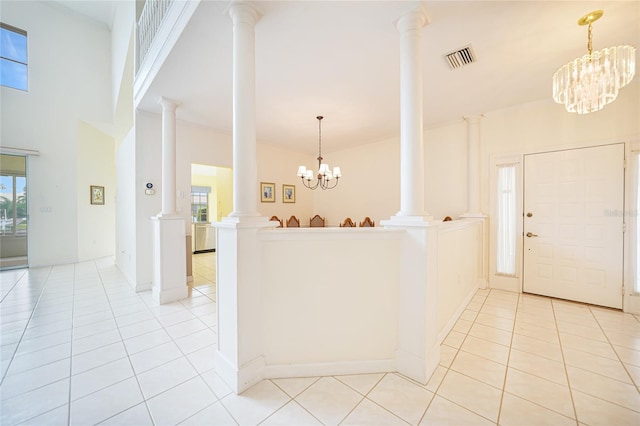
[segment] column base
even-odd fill
[[[264,379],[265,362],[263,357],[259,357],[250,362],[246,365],[238,369],[226,358],[220,350],[215,352],[215,371],[230,388],[235,394],[239,394],[250,388]]]
[[[485,218],[488,216],[480,212],[468,212],[461,215],[458,217],[463,218]]]
[[[380,221],[381,226],[399,226],[404,227],[421,226],[419,227],[429,226],[430,223],[434,222],[433,216],[408,216],[398,214],[394,216],[387,220]]]
[[[426,384],[439,364],[440,358],[440,347],[439,343],[437,343],[427,350],[424,357],[419,357],[412,354],[401,349],[396,352],[396,366],[397,372],[411,379],[423,384]]]
[[[186,285],[183,287],[173,289],[163,290],[158,290],[154,287],[152,290],[152,298],[156,303],[161,304],[169,303],[175,301],[184,299],[188,297],[188,288]]]

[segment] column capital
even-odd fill
[[[181,103],[175,100],[161,96],[160,98],[159,96],[158,102],[163,108],[163,109],[175,111],[176,108],[181,105]]]
[[[464,120],[471,124],[480,122],[483,117],[484,119],[484,114],[483,114],[479,113],[481,114],[476,114],[463,116]]]
[[[240,1],[236,0],[231,3],[227,10],[228,13],[234,24],[245,23],[253,26],[259,21],[262,16],[262,14],[252,3],[244,1]]]
[[[400,16],[395,22],[396,29],[401,33],[412,31],[419,30],[430,23],[430,20],[424,7],[425,6],[420,6]]]

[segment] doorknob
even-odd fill
[[[528,237],[536,237],[539,235],[535,234],[531,233],[532,232],[527,232],[526,235]]]

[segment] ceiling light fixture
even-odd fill
[[[571,61],[559,69],[553,76],[553,97],[554,101],[565,105],[567,111],[582,114],[598,111],[616,99],[620,88],[624,87],[633,79],[635,72],[635,48],[628,45],[610,47],[596,52],[592,52],[592,23],[598,20],[604,14],[603,10],[597,10],[584,16],[577,21],[580,26],[588,25],[588,54]]]
[[[319,138],[318,149],[319,153],[317,158],[319,166],[315,184],[312,184],[314,175],[312,170],[307,170],[305,166],[299,166],[297,176],[301,178],[304,185],[308,188],[314,190],[319,187],[324,190],[335,188],[337,185],[340,177],[342,176],[340,167],[334,167],[332,172],[327,164],[322,163],[323,158],[321,154],[321,121],[324,116],[317,116],[319,128]]]

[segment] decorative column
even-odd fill
[[[401,17],[396,23],[400,36],[401,100],[401,206],[397,216],[409,216],[430,218],[425,210],[424,199],[424,157],[423,134],[423,94],[421,48],[421,29],[429,22],[424,10],[420,8]]]
[[[437,241],[438,225],[425,210],[424,199],[423,97],[421,58],[421,30],[429,21],[423,8],[419,7],[400,17],[395,24],[400,34],[401,55],[401,210],[388,221],[381,221],[385,227],[404,230],[400,248],[400,262],[398,320],[398,348],[395,359],[397,371],[421,383],[426,383],[439,363],[440,350],[437,338]]]
[[[248,3],[232,3],[229,14],[233,22],[233,208],[232,217],[251,217],[260,216],[257,210],[257,169],[255,92],[255,25],[260,17],[258,11]]]
[[[161,97],[158,102],[162,107],[162,209],[160,216],[176,215],[176,109],[180,103],[167,98]]]
[[[484,219],[482,223],[482,241],[487,241],[489,237],[489,229],[485,214],[481,211],[480,194],[480,150],[481,132],[480,125],[483,117],[482,113],[463,117],[467,123],[468,153],[467,157],[468,167],[468,182],[467,186],[468,192],[468,201],[467,212],[460,216],[462,218],[479,218]],[[482,260],[481,279],[479,282],[479,288],[486,288],[488,281],[488,252],[485,248],[485,244],[481,246]]]
[[[481,210],[480,203],[480,124],[483,114],[478,114],[464,117],[467,122],[468,136],[468,203],[467,212],[460,217],[464,218],[475,217],[485,217]]]
[[[229,9],[229,15],[233,22],[233,161],[234,211],[221,222],[216,223],[218,274],[217,292],[218,310],[218,349],[215,356],[217,373],[235,393],[240,393],[263,379],[265,362],[263,354],[261,315],[262,308],[261,253],[262,246],[258,234],[261,229],[274,226],[258,213],[257,161],[255,119],[255,26],[261,15],[252,5],[242,2],[233,2]]]
[[[186,264],[186,236],[184,219],[176,211],[176,109],[179,103],[166,98],[160,98],[159,102],[162,106],[162,210],[157,216],[152,217],[154,237],[154,262],[152,288],[152,297],[157,303],[162,304],[186,298],[188,294]]]

